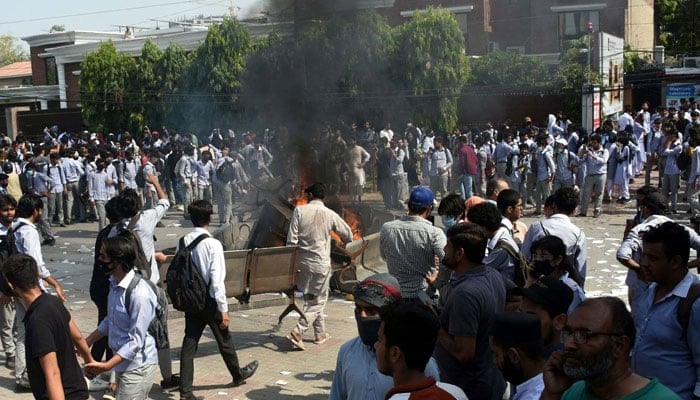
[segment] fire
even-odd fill
[[[353,240],[357,240],[362,238],[362,224],[360,219],[356,212],[350,209],[343,207],[343,213],[345,222],[349,225],[353,234]],[[331,237],[338,242],[342,242],[341,238],[335,231],[331,231]]]

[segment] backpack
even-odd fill
[[[211,236],[209,234],[203,233],[188,245],[184,246],[184,237],[180,239],[178,249],[168,268],[166,275],[167,291],[169,297],[174,308],[185,313],[199,313],[204,311],[209,295],[209,284],[205,282],[198,268],[193,262],[191,254],[193,249],[203,240]]]
[[[0,266],[3,265],[10,256],[18,253],[15,243],[14,233],[20,228],[27,224],[21,221],[13,231],[12,227],[8,229],[6,235],[0,235]],[[0,271],[0,292],[7,295],[11,292],[4,274],[4,272]]]
[[[526,280],[526,274],[525,270],[527,267],[527,261],[524,256],[523,253],[509,245],[505,240],[499,240],[496,245],[494,249],[502,249],[506,251],[511,259],[515,260],[514,273],[514,283],[519,287],[524,287]]]
[[[223,163],[218,167],[216,172],[217,178],[221,181],[225,183],[229,183],[235,180],[235,169],[232,161],[225,159]]]
[[[137,187],[142,188],[144,188],[146,183],[145,178],[144,168],[145,166],[143,165],[139,167],[135,176],[135,180]]]
[[[507,156],[505,172],[506,176],[511,176],[514,170],[515,170],[515,166],[513,162],[514,158],[513,154],[509,153]]]
[[[677,318],[683,330],[682,333],[682,338],[687,340],[687,332],[690,320],[691,313],[694,302],[700,297],[700,283],[695,283],[690,286],[688,293],[686,297],[680,299],[677,308]]]
[[[150,259],[145,254],[140,238],[134,229],[140,218],[141,213],[140,212],[131,218],[129,224],[125,228],[120,225],[118,229],[119,233],[127,231],[133,236],[136,247],[136,257],[134,261],[134,266],[138,274],[150,280],[151,268],[152,268]]]
[[[685,150],[687,151],[682,151],[678,156],[676,160],[677,165],[680,170],[683,171],[690,167],[692,160],[691,153],[692,155],[692,149]]]
[[[169,348],[169,341],[167,325],[168,300],[164,291],[149,280],[141,278],[137,273],[128,286],[125,292],[125,307],[128,314],[130,310],[131,300],[131,293],[140,281],[144,281],[151,289],[157,297],[157,301],[154,318],[150,323],[148,327],[148,332],[155,340],[157,350]]]

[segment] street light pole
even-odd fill
[[[587,83],[590,87],[591,81],[591,46],[593,27],[593,23],[589,21],[587,24],[588,32],[588,41],[587,62],[588,69],[587,74]]]

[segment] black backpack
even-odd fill
[[[15,243],[14,233],[20,228],[27,224],[23,222],[20,222],[15,229],[10,228],[5,235],[0,235],[0,266],[4,265],[5,262],[10,256],[18,253]],[[4,272],[0,271],[0,292],[8,296],[11,292],[4,274]]]
[[[146,183],[145,179],[144,166],[145,165],[143,165],[139,167],[135,176],[135,181],[136,185],[140,188],[144,188]]]
[[[217,178],[221,181],[225,183],[229,183],[235,180],[235,170],[233,165],[233,161],[225,160],[218,168],[216,172]]]
[[[514,155],[510,152],[507,156],[505,173],[507,177],[511,176],[514,171],[515,167],[513,160],[514,160]]]
[[[185,313],[199,313],[204,311],[209,295],[208,291],[209,285],[204,279],[198,268],[193,262],[191,253],[194,248],[203,240],[211,236],[204,232],[188,245],[184,246],[184,237],[180,239],[178,249],[168,268],[166,275],[167,291],[169,297],[174,308]]]
[[[129,314],[131,302],[131,294],[133,290],[137,285],[139,281],[144,281],[151,289],[157,297],[157,301],[154,318],[150,323],[148,327],[148,332],[155,340],[157,350],[169,348],[169,341],[167,325],[168,300],[164,291],[157,287],[151,280],[141,278],[137,273],[128,286],[125,292],[125,309]]]

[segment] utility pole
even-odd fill
[[[593,23],[589,21],[587,24],[588,32],[588,39],[587,64],[588,68],[587,73],[587,84],[590,85],[591,83],[591,58],[592,60],[591,53],[593,27]]]

